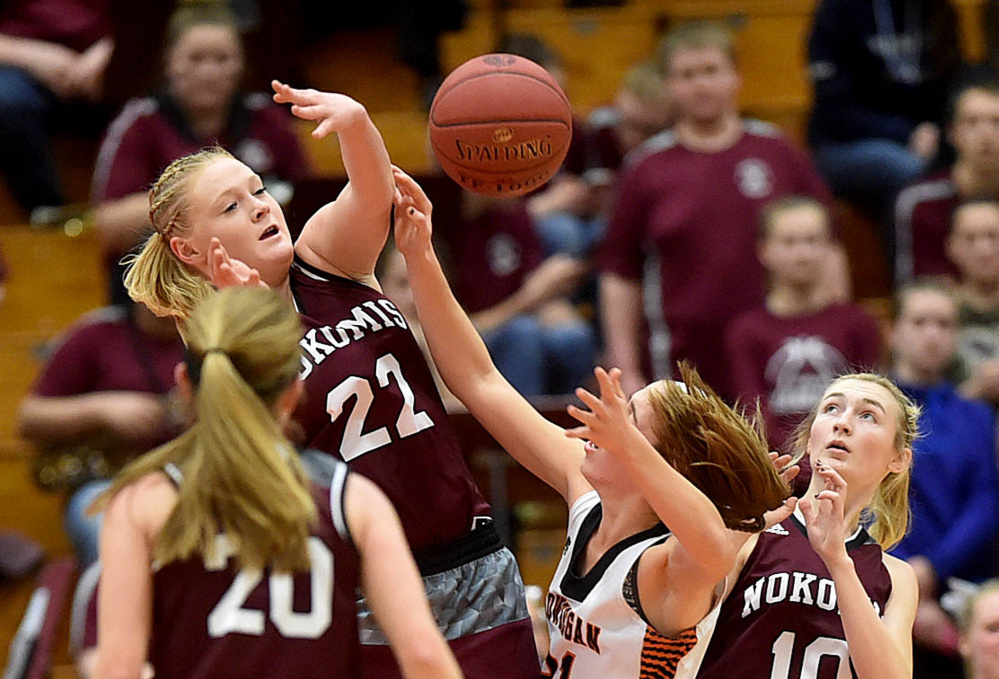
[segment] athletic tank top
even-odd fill
[[[306,432],[306,446],[335,456],[377,484],[385,492],[397,510],[410,546],[415,549],[448,542],[470,531],[477,516],[489,516],[490,510],[472,477],[426,361],[401,312],[388,298],[369,286],[316,269],[296,258],[289,277],[293,296],[305,329],[301,373],[307,393],[294,418]]]
[[[233,677],[298,678],[356,677],[360,671],[355,597],[359,579],[359,562],[344,519],[343,490],[348,473],[346,467],[338,463],[329,492],[312,485],[311,490],[319,515],[308,544],[312,572],[287,574],[236,569],[235,562],[224,554],[233,548],[225,535],[219,534],[217,558],[211,561],[200,556],[153,569],[153,621],[149,657],[157,679],[227,679]],[[171,464],[165,470],[177,484],[182,482],[178,469]]]
[[[835,586],[827,568],[809,543],[802,514],[797,510],[790,518],[763,532],[730,593],[721,606],[713,631],[700,627],[702,642],[707,645],[697,677],[713,679],[848,679],[856,676],[851,667],[848,648],[838,609]],[[862,527],[847,540],[846,546],[862,583],[878,614],[882,616],[892,590],[891,578],[882,560],[882,549]]]
[[[606,552],[586,575],[580,576],[577,569],[589,540],[601,521],[602,509],[597,491],[591,491],[578,499],[570,509],[568,534],[564,551],[546,598],[545,611],[551,641],[544,676],[562,679],[670,679],[677,663],[697,641],[693,628],[673,639],[660,635],[643,618],[635,581],[635,567],[640,557],[649,547],[662,543],[669,535],[667,528],[660,524],[623,540]]]

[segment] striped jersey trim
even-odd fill
[[[695,628],[689,628],[685,630],[676,638],[670,638],[660,634],[651,627],[647,627],[641,654],[639,679],[673,679],[680,660],[696,645],[698,637]]]

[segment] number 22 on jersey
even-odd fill
[[[365,421],[376,397],[376,393],[369,379],[353,375],[345,379],[327,394],[326,409],[334,422],[343,412],[344,406],[351,397],[356,397],[356,401],[348,416],[339,452],[343,460],[347,462],[391,443],[393,439],[388,427],[384,426],[365,432]],[[426,412],[416,410],[414,392],[404,377],[398,360],[393,354],[389,353],[378,358],[375,363],[375,379],[380,390],[389,387],[393,380],[404,398],[395,422],[395,434],[400,439],[408,437],[434,426],[434,422]]]

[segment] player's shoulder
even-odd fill
[[[628,152],[623,159],[623,168],[628,169],[634,169],[646,161],[678,146],[678,139],[672,130],[667,129],[651,137]]]
[[[893,587],[909,587],[907,586],[917,587],[917,582],[915,572],[911,565],[905,560],[882,551],[882,562],[892,579]]]

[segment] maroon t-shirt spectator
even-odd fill
[[[457,299],[470,314],[492,307],[508,297],[520,288],[526,276],[544,260],[543,247],[523,200],[511,200],[492,205],[474,218],[460,219],[452,224],[442,224],[438,231],[450,255],[452,267],[451,277]]]
[[[727,350],[736,392],[744,404],[751,406],[758,398],[766,422],[768,439],[772,448],[783,450],[794,428],[818,401],[833,378],[850,370],[875,370],[881,360],[882,349],[880,329],[875,319],[859,306],[851,304],[836,304],[817,312],[795,317],[780,317],[763,308],[742,313],[731,322],[727,334]]]
[[[81,53],[94,43],[111,34],[110,9],[110,0],[5,0],[0,11],[0,34],[57,43]]]
[[[63,397],[101,391],[132,391],[159,394],[166,394],[174,385],[173,369],[183,358],[184,347],[180,338],[162,339],[143,334],[128,317],[127,312],[119,307],[109,307],[88,314],[67,334],[49,358],[32,388],[34,394],[45,397]]]
[[[942,275],[958,277],[958,270],[946,255],[945,244],[950,230],[952,214],[960,200],[950,169],[932,175],[907,187],[900,192],[895,206],[896,252],[896,283],[903,284],[917,277]]]
[[[294,132],[288,111],[276,105],[264,93],[240,94],[225,133],[216,139],[199,139],[194,136],[171,99],[165,96],[154,96],[130,100],[110,125],[101,146],[95,168],[92,200],[95,204],[148,190],[165,167],[174,160],[216,143],[226,148],[263,178],[274,177],[293,182],[303,178],[309,171],[305,155]]]
[[[758,209],[775,198],[795,194],[811,196],[828,203],[831,195],[806,154],[789,143],[772,124],[745,120],[743,136],[730,148],[715,153],[695,152],[683,147],[669,130],[653,138],[627,156],[608,232],[598,255],[599,270],[644,283],[644,307],[649,335],[649,369],[654,378],[672,375],[677,359],[689,359],[709,384],[728,397],[733,391],[724,357],[724,331],[729,321],[738,313],[762,305],[765,292],[765,274],[756,254]]]

